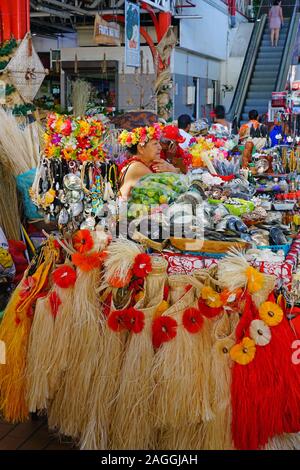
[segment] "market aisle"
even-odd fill
[[[46,418],[39,418],[35,420],[30,420],[25,423],[15,425],[6,423],[0,420],[0,450],[75,450],[77,449],[67,442],[60,442],[59,439],[48,431]]]

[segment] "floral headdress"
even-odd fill
[[[136,128],[131,131],[123,130],[119,137],[119,142],[122,146],[126,147],[130,147],[134,145],[140,144],[144,144],[148,143],[151,139],[160,140],[162,133],[162,124],[156,123],[151,126],[140,127]]]

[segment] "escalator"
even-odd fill
[[[248,120],[248,114],[251,109],[255,109],[261,114],[267,113],[268,109],[268,104],[271,98],[273,91],[283,91],[285,87],[298,30],[300,15],[299,0],[283,0],[282,5],[284,16],[284,25],[281,30],[277,47],[271,47],[269,26],[268,22],[269,0],[262,0],[258,16],[252,34],[232,104],[228,114],[231,121],[235,116],[240,125]]]

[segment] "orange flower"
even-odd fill
[[[76,232],[73,237],[73,245],[76,251],[77,251],[82,254],[88,252],[92,249],[94,245],[94,241],[92,236],[89,230],[87,229],[81,229]]]
[[[102,253],[98,253],[86,254],[76,253],[72,255],[72,260],[73,264],[85,272],[88,272],[94,269],[99,268],[102,264],[107,255],[106,252],[100,252]]]
[[[280,306],[272,302],[268,301],[266,301],[261,304],[259,308],[259,317],[269,326],[275,326],[277,325],[282,321],[283,317],[283,311]]]
[[[254,358],[255,357],[256,349],[255,342],[251,339],[248,337],[244,337],[242,341],[239,343],[233,346],[230,351],[230,356],[233,361],[236,362],[241,365],[246,365],[251,362]]]

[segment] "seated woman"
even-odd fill
[[[120,172],[120,178],[119,182],[120,186],[120,194],[122,198],[126,200],[130,195],[131,190],[136,184],[141,177],[147,174],[152,173],[172,172],[176,173],[180,172],[173,165],[160,158],[161,150],[160,140],[161,136],[161,129],[160,125],[156,124],[154,126],[148,127],[143,127],[134,129],[130,132],[125,130],[120,134],[119,141],[123,146],[127,147],[127,151],[132,156],[126,162]]]

